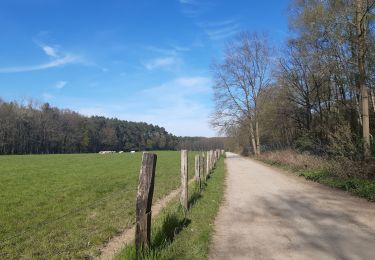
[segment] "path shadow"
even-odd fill
[[[301,254],[308,252],[334,259],[372,259],[375,254],[375,227],[370,225],[362,220],[359,216],[367,211],[374,210],[373,205],[362,201],[363,205],[358,205],[354,202],[350,202],[350,198],[342,198],[336,195],[330,193],[298,194],[285,190],[281,196],[259,196],[254,200],[259,202],[255,206],[240,208],[236,208],[235,215],[236,223],[249,228],[249,230],[262,226],[266,227],[268,223],[272,226],[275,222],[279,223],[273,234],[269,234],[273,242],[280,242],[292,238],[287,244],[287,249],[292,252],[298,252]],[[260,254],[265,258],[274,258],[271,250],[261,246],[257,248],[251,245],[238,248],[234,257],[243,257],[248,255],[249,250],[259,250]],[[227,240],[235,245],[246,239],[245,235],[233,234],[229,234]],[[260,241],[264,238],[259,234]],[[368,209],[364,209],[364,205],[367,205]],[[225,250],[220,253],[226,253]]]

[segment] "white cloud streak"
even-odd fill
[[[68,53],[60,53],[54,48],[50,46],[46,45],[42,46],[41,47],[45,54],[51,58],[51,61],[42,64],[25,66],[19,66],[0,68],[0,73],[8,73],[27,72],[34,71],[43,70],[51,68],[58,67],[68,64],[78,63],[82,62],[82,58],[80,56]]]
[[[222,40],[232,36],[240,32],[241,28],[240,24],[235,20],[234,19],[230,19],[230,20],[217,21],[213,22],[199,23],[199,26],[203,28],[207,35],[210,39],[215,41],[220,40]]]
[[[178,0],[182,8],[182,12],[188,17],[197,17],[207,12],[213,8],[214,4],[213,2],[206,0]]]
[[[176,65],[178,65],[180,62],[178,58],[174,56],[171,56],[167,57],[162,57],[156,58],[145,63],[144,64],[144,65],[147,70],[164,69],[169,69]]]

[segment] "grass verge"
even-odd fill
[[[340,175],[335,173],[337,168],[343,168],[342,166],[334,165],[340,162],[329,161],[314,156],[301,154],[287,150],[289,151],[281,151],[265,153],[254,159],[256,159],[271,165],[299,175],[303,177],[307,180],[317,182],[330,187],[347,191],[357,196],[365,198],[371,202],[375,202],[375,182],[354,176],[349,176],[343,171]],[[345,171],[345,169],[340,170]]]
[[[223,197],[225,172],[224,167],[224,160],[220,159],[217,163],[216,168],[203,187],[203,191],[200,193],[195,185],[189,188],[190,196],[190,209],[185,217],[177,197],[166,208],[162,210],[161,214],[153,220],[152,227],[152,247],[149,253],[137,259],[155,259],[161,260],[172,259],[181,259],[192,260],[207,259],[210,237],[213,227],[214,219],[217,213]],[[135,250],[134,245],[129,245],[118,255],[116,259],[136,259]]]

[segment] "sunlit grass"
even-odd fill
[[[135,202],[140,163],[142,153],[132,153],[103,155],[93,154],[50,155],[0,156],[0,258],[77,258],[81,258],[96,254],[104,242],[133,224],[135,215]],[[180,182],[180,152],[167,151],[169,152],[157,152],[158,158],[156,175],[154,201],[162,197],[178,187]],[[189,153],[189,177],[193,176],[194,153]]]

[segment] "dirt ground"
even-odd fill
[[[215,221],[215,230],[210,247],[209,259],[371,259],[375,259],[375,203],[371,203],[342,191],[332,189],[316,183],[310,182],[285,172],[272,168],[261,163],[227,152],[226,166],[228,172],[226,182],[225,200]]]

